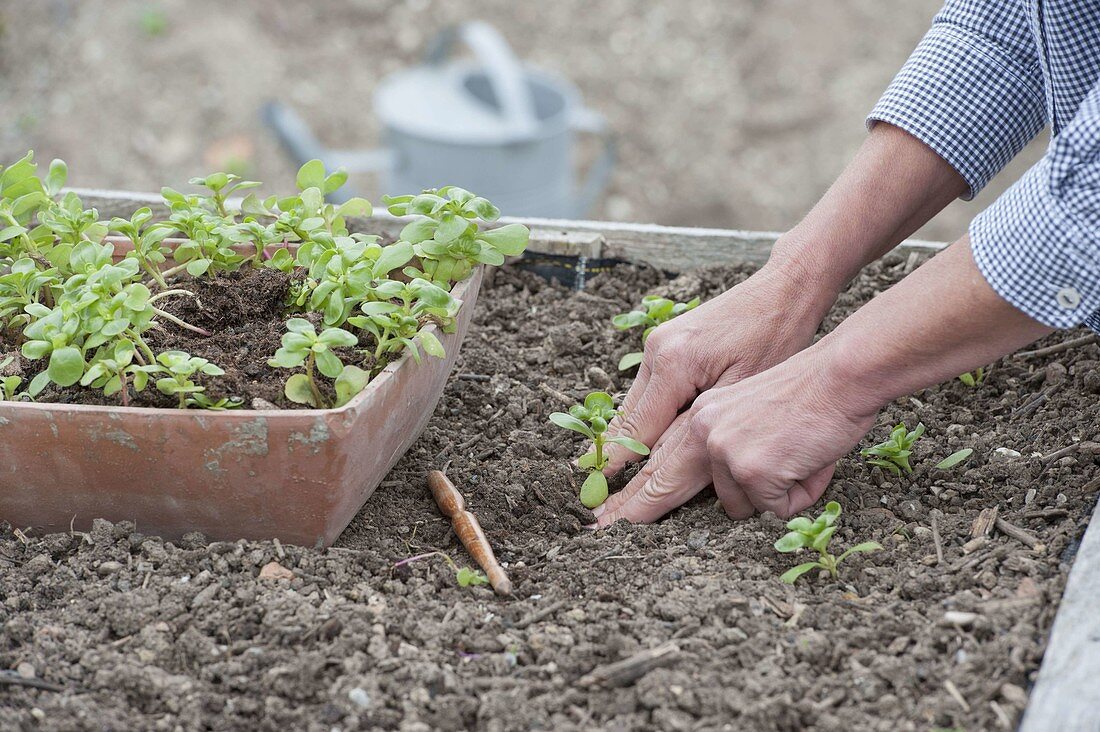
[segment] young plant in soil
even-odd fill
[[[607,443],[618,444],[642,456],[649,455],[649,448],[636,440],[625,436],[607,437],[608,424],[618,413],[611,396],[603,392],[592,392],[586,396],[584,402],[570,407],[568,413],[556,412],[550,415],[550,420],[559,427],[579,433],[592,440],[593,450],[580,458],[578,462],[579,467],[589,472],[581,487],[580,498],[582,504],[591,509],[601,505],[608,497],[608,483],[602,472],[609,460],[604,450]]]
[[[986,374],[984,367],[979,367],[973,372],[968,372],[959,376],[958,379],[967,386],[972,387],[978,386],[984,381]]]
[[[461,587],[484,585],[489,583],[487,576],[482,572],[466,566],[459,567],[449,555],[441,551],[431,551],[404,559],[394,564],[391,568],[391,572],[403,566],[434,557],[439,557],[445,560],[454,574],[456,582]]]
[[[701,302],[698,297],[684,303],[656,296],[645,296],[642,301],[642,309],[614,316],[612,323],[618,330],[626,330],[639,327],[644,327],[641,340],[643,347],[651,332],[660,325],[698,306]],[[643,351],[629,353],[623,356],[618,365],[619,370],[626,370],[640,364],[643,356]]]
[[[25,392],[19,392],[18,390],[23,380],[20,376],[14,375],[9,376],[0,377],[0,401],[27,401],[31,400],[30,395]],[[14,357],[8,357],[0,362],[0,371],[6,369],[10,364],[14,362]]]
[[[788,532],[773,545],[778,552],[789,553],[808,548],[818,551],[819,557],[816,561],[803,563],[785,572],[780,578],[785,583],[792,584],[803,575],[815,569],[826,570],[834,580],[838,578],[838,565],[853,553],[876,551],[882,549],[882,545],[872,541],[860,543],[847,549],[837,557],[828,551],[828,545],[837,528],[836,524],[841,512],[841,506],[836,501],[831,501],[826,504],[824,511],[814,520],[804,517],[795,517],[787,523]]]
[[[241,401],[224,399],[213,401],[204,395],[205,387],[195,382],[194,378],[200,375],[213,376],[225,375],[223,369],[201,357],[194,357],[184,351],[172,350],[157,355],[157,364],[139,368],[138,373],[149,375],[166,374],[156,381],[156,387],[163,394],[177,397],[179,408],[184,409],[193,406],[208,408],[216,404],[220,409],[240,407]]]
[[[907,431],[904,423],[900,423],[892,431],[889,439],[871,447],[862,449],[860,454],[865,457],[869,457],[868,463],[882,468],[895,475],[909,474],[913,472],[909,460],[912,453],[912,446],[925,433],[925,426],[920,422],[913,431]]]
[[[270,267],[292,275],[286,314],[317,312],[324,326],[319,334],[306,318],[291,318],[282,345],[268,363],[279,368],[304,368],[287,381],[286,396],[293,402],[325,408],[344,405],[367,384],[372,372],[340,362],[333,350],[353,348],[378,371],[407,348],[418,363],[422,352],[443,358],[443,348],[430,325],[452,332],[460,303],[449,290],[478,263],[502,264],[505,255],[520,254],[530,237],[526,227],[514,224],[483,232],[478,222],[495,221],[500,212],[485,199],[453,186],[390,200],[394,208],[418,217],[405,230],[409,237],[384,247],[374,235],[348,232],[347,217],[371,214],[371,203],[357,197],[338,205],[324,201],[348,179],[344,171],[327,172],[319,159],[307,162],[297,172],[298,195],[262,199],[249,192],[238,211],[229,207],[228,198],[260,184],[230,173],[217,172],[189,181],[202,191],[188,194],[165,187],[161,194],[171,214],[166,222],[154,222],[150,207],[105,223],[73,193],[59,194],[68,173],[64,163],[55,160],[42,180],[31,154],[0,171],[0,338],[16,345],[30,361],[44,361],[26,390],[33,397],[51,383],[62,389],[80,384],[129,403],[131,389],[141,391],[152,374],[162,375],[157,384],[179,399],[180,406],[218,410],[240,406],[240,400],[209,396],[189,377],[195,374],[220,375],[221,368],[170,349],[158,355],[145,338],[150,328],[174,326],[207,338],[213,335],[164,309],[160,301],[170,297],[198,297],[187,286],[188,278],[216,278],[245,266]],[[114,244],[105,238],[110,230],[129,240],[133,250],[117,262]],[[331,379],[336,399],[327,399],[320,378]],[[410,284],[392,279],[392,272],[400,270],[415,278]],[[183,239],[172,248],[164,243],[170,236]]]
[[[285,395],[289,400],[319,408],[327,408],[333,406],[323,395],[316,378],[316,371],[337,381],[337,406],[341,406],[365,386],[370,374],[354,366],[345,366],[335,353],[335,349],[355,347],[359,340],[352,332],[339,328],[327,328],[318,334],[312,323],[302,318],[291,318],[286,324],[288,331],[282,338],[282,345],[269,362],[270,366],[282,368],[305,368],[305,373],[291,375],[286,382]],[[341,394],[340,383],[347,383],[350,387]],[[352,384],[356,384],[362,382],[357,389],[351,390]]]
[[[521,255],[529,241],[529,230],[523,225],[511,224],[483,231],[477,221],[492,223],[500,217],[500,210],[487,200],[455,185],[426,190],[420,194],[383,198],[390,213],[399,216],[412,215],[417,218],[401,230],[400,239],[411,243],[422,268],[410,267],[405,269],[406,275],[416,278],[426,278],[448,290],[451,283],[466,278],[478,263],[501,266],[507,256]]]

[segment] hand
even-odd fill
[[[713,388],[696,399],[635,478],[597,510],[598,526],[607,526],[622,518],[634,522],[651,522],[678,506],[712,483],[723,507],[732,518],[746,519],[758,511],[771,511],[784,518],[806,509],[820,498],[833,474],[835,462],[848,452],[873,425],[875,410],[861,412],[853,410],[842,383],[826,382],[817,354],[811,348],[760,374],[731,385]]]
[[[620,416],[611,423],[610,434],[630,437],[652,447],[673,423],[681,409],[703,392],[717,385],[729,385],[775,365],[809,345],[822,318],[835,299],[837,292],[820,288],[791,265],[769,264],[744,282],[725,293],[657,328],[647,338],[639,371],[624,401]],[[608,451],[609,463],[605,473],[612,476],[637,455],[615,445]]]
[[[1053,331],[1004,301],[987,283],[974,262],[966,236],[891,289],[873,299],[825,338],[775,367],[731,386],[718,386],[702,394],[668,432],[638,475],[599,509],[598,524],[604,527],[621,518],[642,522],[653,521],[712,483],[727,513],[734,518],[746,518],[756,511],[770,510],[785,518],[816,503],[832,476],[835,461],[848,452],[868,430],[882,404],[989,363]]]

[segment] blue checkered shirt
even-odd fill
[[[1011,304],[1049,327],[1066,328],[1085,323],[1100,332],[1100,0],[948,0],[930,29],[873,110],[867,123],[883,121],[900,127],[930,146],[962,175],[970,187],[969,200],[1048,123],[1053,137],[1045,156],[993,204],[974,219],[969,229],[975,263],[994,290]]]

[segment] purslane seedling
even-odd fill
[[[289,400],[319,408],[331,406],[323,395],[317,382],[315,370],[332,379],[338,379],[346,367],[334,351],[338,348],[350,348],[358,345],[358,339],[352,332],[339,328],[327,328],[318,334],[312,323],[302,318],[291,318],[286,324],[288,331],[282,337],[282,345],[269,362],[270,366],[282,368],[296,368],[304,366],[305,374],[293,374],[286,382],[285,395]]]
[[[51,383],[63,388],[79,384],[118,396],[123,403],[152,375],[168,368],[146,338],[150,328],[171,325],[208,338],[211,334],[163,308],[161,299],[191,296],[201,311],[203,305],[185,283],[188,278],[217,277],[245,266],[274,268],[291,275],[286,314],[317,312],[322,316],[321,334],[292,331],[271,362],[278,367],[305,369],[288,380],[288,399],[317,407],[342,406],[363,389],[373,371],[338,362],[331,349],[347,346],[377,371],[407,349],[418,362],[422,353],[443,358],[444,350],[431,325],[452,333],[460,302],[449,293],[453,285],[470,274],[475,263],[501,264],[505,255],[520,254],[528,241],[527,227],[515,224],[484,231],[479,223],[496,221],[500,213],[490,202],[460,188],[448,187],[390,199],[393,211],[415,217],[400,241],[383,246],[376,235],[349,232],[347,218],[372,214],[370,202],[357,197],[337,205],[324,200],[347,181],[346,171],[327,171],[320,160],[307,161],[297,172],[298,195],[261,199],[250,191],[237,211],[228,199],[260,184],[231,173],[217,172],[189,181],[203,190],[187,193],[164,187],[161,194],[170,213],[167,221],[156,221],[148,206],[127,217],[101,221],[95,209],[85,209],[76,193],[60,194],[68,173],[63,161],[54,161],[42,179],[30,154],[0,171],[0,333],[29,359],[45,361],[26,390],[34,396]],[[215,410],[240,406],[236,399],[209,397],[181,382],[171,388],[183,405]],[[118,262],[109,231],[128,239],[132,249]],[[336,397],[327,404],[319,378],[329,378]],[[393,273],[402,270],[413,282],[398,281]],[[164,243],[169,237],[182,240],[171,247]]]
[[[892,431],[889,439],[871,447],[862,449],[860,453],[863,457],[868,457],[867,463],[883,468],[895,475],[909,474],[913,472],[909,459],[912,454],[912,446],[925,433],[925,426],[920,422],[913,431],[907,431],[904,423],[900,423]]]
[[[139,373],[150,375],[162,375],[156,382],[156,387],[161,393],[178,398],[179,409],[185,409],[190,406],[204,407],[211,402],[205,395],[205,387],[195,382],[194,378],[201,375],[214,376],[225,375],[223,369],[201,357],[194,357],[184,351],[172,350],[157,355],[157,364],[139,367]]]
[[[700,298],[695,298],[685,303],[679,302],[656,296],[645,296],[642,301],[642,309],[614,316],[612,323],[618,330],[626,330],[639,327],[644,327],[641,340],[643,347],[650,334],[660,325],[700,305]],[[643,351],[629,353],[622,357],[618,366],[620,370],[626,370],[642,363]]]
[[[593,450],[579,458],[578,465],[589,473],[580,490],[580,499],[583,505],[591,509],[600,505],[608,498],[608,485],[602,471],[607,466],[608,458],[604,449],[608,442],[618,444],[639,455],[649,455],[649,448],[642,443],[625,436],[608,437],[606,433],[610,422],[618,413],[611,396],[603,392],[593,392],[587,395],[583,403],[571,406],[567,413],[557,412],[550,415],[549,419],[559,427],[579,433],[592,440]]]
[[[485,574],[468,566],[459,567],[449,555],[442,551],[432,551],[409,557],[397,562],[391,568],[391,573],[398,568],[419,561],[435,557],[439,557],[445,560],[453,573],[457,584],[461,587],[466,587],[490,584]]]
[[[838,528],[836,524],[841,512],[841,505],[833,500],[826,504],[824,511],[814,520],[804,517],[794,517],[786,525],[789,532],[779,539],[774,546],[777,551],[787,553],[798,551],[807,548],[817,551],[820,557],[815,561],[803,563],[785,572],[780,578],[785,583],[792,584],[803,575],[815,569],[826,570],[834,580],[838,577],[838,565],[853,553],[876,551],[882,549],[881,545],[873,541],[860,543],[847,549],[837,557],[828,551],[828,543]]]
[[[967,386],[971,387],[975,387],[981,384],[985,380],[986,372],[983,367],[979,367],[973,372],[968,372],[959,376],[958,379]]]

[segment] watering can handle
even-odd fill
[[[426,53],[426,61],[432,65],[441,65],[450,54],[456,40],[461,40],[474,54],[487,77],[507,123],[517,137],[527,137],[537,133],[538,123],[533,100],[522,65],[502,35],[492,26],[482,21],[473,21],[444,29],[431,42]]]
[[[570,129],[575,132],[593,134],[602,140],[602,148],[600,154],[592,163],[572,202],[573,218],[583,219],[594,206],[606,187],[615,164],[617,155],[615,137],[606,120],[600,113],[584,107],[578,107],[573,110],[569,119]]]

